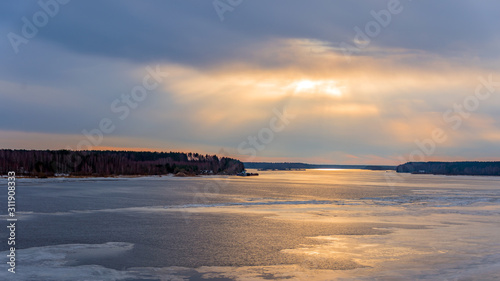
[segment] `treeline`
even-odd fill
[[[196,153],[166,152],[143,152],[121,151],[81,151],[59,150],[10,150],[2,149],[0,153],[0,174],[4,175],[13,170],[18,175],[38,177],[49,177],[61,175],[78,176],[103,176],[126,175],[162,175],[166,174],[187,175],[210,174],[236,174],[244,170],[243,163],[235,159],[224,157],[220,158],[215,155],[203,155]]]
[[[449,175],[473,175],[496,176],[500,176],[500,161],[490,162],[475,162],[469,161],[467,162],[410,162],[400,165],[396,169],[396,171],[402,173],[432,174]]]

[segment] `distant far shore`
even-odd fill
[[[346,165],[324,164],[313,164],[303,163],[281,162],[244,162],[245,168],[261,170],[291,170],[314,169],[352,169],[375,170],[396,170],[397,166],[383,165]]]
[[[397,166],[396,171],[399,173],[425,174],[446,175],[458,175],[481,176],[500,176],[500,161],[488,161],[484,162],[474,161],[464,161],[460,162],[410,162]]]

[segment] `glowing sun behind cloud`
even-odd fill
[[[333,80],[298,80],[300,81],[293,82],[290,86],[295,89],[295,93],[306,93],[325,94],[338,97],[342,96],[341,87],[337,86],[337,82]]]

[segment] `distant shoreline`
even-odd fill
[[[465,176],[500,176],[500,161],[488,161],[484,162],[474,161],[463,161],[459,162],[408,162],[397,167],[396,170],[399,173],[423,174]]]
[[[396,170],[397,166],[385,165],[349,165],[327,164],[313,164],[303,163],[295,162],[297,163],[285,162],[244,162],[245,167],[250,169],[271,170],[289,170],[312,169],[350,169],[373,170]]]

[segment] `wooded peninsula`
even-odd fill
[[[235,159],[213,155],[203,155],[196,153],[168,152],[144,152],[122,151],[93,151],[47,150],[15,150],[1,149],[0,154],[0,174],[5,175],[10,171],[15,171],[17,176],[36,177],[41,178],[59,176],[90,176],[95,177],[118,176],[162,175],[171,174],[179,176],[210,175],[219,174],[234,175],[243,171],[244,167],[243,163]]]

